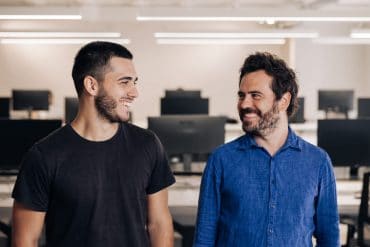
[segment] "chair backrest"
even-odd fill
[[[361,202],[359,211],[358,224],[358,242],[361,246],[364,242],[364,228],[366,224],[370,224],[370,218],[368,214],[369,212],[368,208],[369,206],[369,188],[370,176],[370,172],[368,172],[364,174],[363,179],[362,191],[361,198]]]

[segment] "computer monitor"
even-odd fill
[[[66,97],[65,100],[65,123],[69,123],[72,122],[77,115],[78,111],[78,108],[79,102],[77,97]]]
[[[370,118],[370,98],[358,98],[358,118]]]
[[[297,98],[298,104],[298,108],[294,115],[289,118],[289,122],[292,123],[303,123],[305,122],[304,113],[304,108],[305,110],[304,103],[304,97],[299,97]]]
[[[225,124],[226,118],[224,117],[196,115],[171,115],[173,116],[150,117],[148,119],[148,128],[158,135],[169,157],[178,156],[182,156],[184,164],[184,171],[190,171],[191,163],[193,155],[198,154],[209,154],[218,146],[224,143],[225,139]]]
[[[0,154],[0,174],[12,173],[17,172],[22,159],[24,155],[33,144],[37,141],[51,133],[53,131],[61,127],[62,121],[60,120],[42,120],[20,119],[0,119],[0,141],[1,145]]]
[[[354,94],[354,90],[319,90],[318,93],[318,109],[320,110],[324,110],[326,113],[331,111],[334,112],[345,113],[347,118],[348,118],[348,111],[353,109]]]
[[[10,116],[10,98],[8,97],[1,97],[0,100],[0,118],[9,118]]]
[[[49,110],[49,101],[50,91],[48,90],[12,90],[12,94],[13,110],[27,110],[29,114],[29,117],[31,117],[31,112],[35,110]]]
[[[327,151],[332,161],[334,166],[348,166],[354,168],[361,166],[370,166],[370,119],[353,119],[349,120],[343,119],[335,119],[330,120],[318,120],[318,146]]]
[[[161,115],[165,115],[188,114],[203,114],[208,115],[209,111],[209,99],[207,98],[194,98],[188,97],[180,98],[174,97],[172,98],[161,98]]]
[[[176,90],[165,90],[165,97],[168,98],[200,98],[201,96],[201,91],[199,90],[188,90],[178,89]]]

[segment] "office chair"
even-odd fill
[[[349,217],[343,216],[340,222],[348,225],[347,242],[346,247],[356,246],[363,247],[370,247],[370,238],[366,239],[365,236],[365,229],[370,226],[370,222],[369,209],[368,211],[369,205],[369,192],[370,172],[364,174],[363,179],[362,191],[361,196],[361,200],[358,217]],[[355,233],[357,233],[357,241],[355,238]]]

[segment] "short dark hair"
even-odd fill
[[[133,56],[131,52],[126,48],[122,45],[110,42],[99,41],[95,41],[87,44],[80,49],[75,57],[72,72],[72,76],[74,83],[78,96],[82,94],[84,86],[83,85],[83,81],[86,76],[91,76],[99,81],[103,80],[104,75],[109,66],[110,59],[113,57],[120,57],[132,60]]]
[[[291,95],[291,100],[287,112],[288,117],[294,114],[298,106],[297,96],[298,94],[298,86],[295,72],[290,68],[287,65],[284,61],[278,57],[267,52],[258,52],[251,55],[246,58],[240,71],[239,86],[241,81],[245,74],[246,74],[260,70],[264,70],[269,76],[273,77],[271,88],[275,95],[276,100],[280,100],[285,92],[289,92]]]

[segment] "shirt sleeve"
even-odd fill
[[[149,184],[146,190],[147,194],[152,194],[157,192],[171,185],[175,182],[175,179],[171,170],[169,166],[169,164],[167,156],[161,143],[156,135],[154,135],[154,167],[151,175]]]
[[[49,183],[49,179],[47,169],[40,152],[35,145],[28,152],[23,159],[19,173],[12,193],[12,197],[18,202],[22,204],[28,208],[32,210],[45,212],[47,211],[49,199],[49,190],[50,192]]]
[[[200,191],[198,207],[198,211],[197,220],[194,239],[194,243],[193,247],[198,247],[215,246],[217,231],[217,225],[219,216],[220,206],[220,175],[217,170],[216,167],[219,162],[213,154],[209,159],[203,174]]]
[[[337,203],[336,187],[336,183],[331,162],[329,157],[327,154],[326,156],[325,162],[321,168],[321,174],[319,183],[319,187],[318,196],[316,202],[316,206],[315,223],[316,225],[314,235],[317,240],[317,247],[327,247],[340,246],[339,223],[339,219]]]

